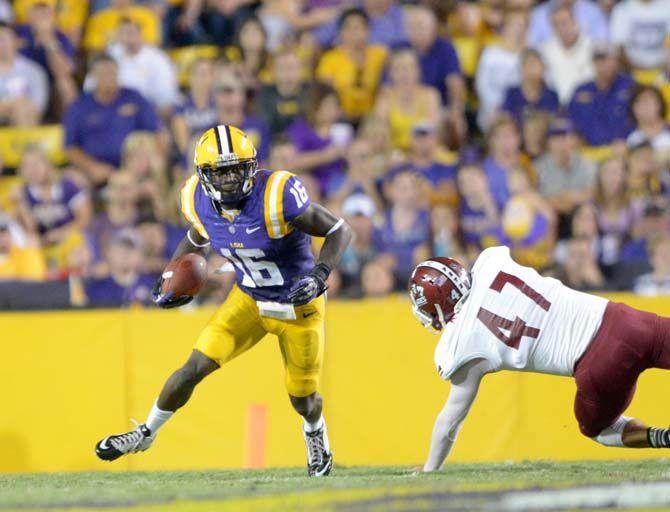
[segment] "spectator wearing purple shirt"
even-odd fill
[[[310,11],[315,9],[324,8],[335,7],[339,7],[345,2],[342,0],[306,0],[304,3],[304,11]]]
[[[393,273],[398,287],[405,286],[408,279],[414,267],[419,261],[427,256],[431,236],[430,229],[430,213],[420,205],[418,177],[413,171],[398,172],[386,187],[386,196],[391,206],[385,213],[382,225],[375,230],[373,237],[373,244],[376,251],[380,254],[379,259],[384,262]]]
[[[544,80],[545,67],[541,55],[535,49],[527,48],[521,53],[521,85],[508,88],[502,106],[502,111],[509,113],[520,127],[524,116],[532,112],[541,111],[556,114],[559,108],[559,101],[557,93],[548,87]]]
[[[451,42],[438,36],[437,31],[437,20],[433,11],[425,6],[415,6],[408,9],[406,17],[406,32],[409,43],[418,55],[422,74],[423,83],[435,87],[440,93],[443,104],[449,105],[450,109],[462,115],[465,103],[466,89],[457,54]]]
[[[261,166],[268,161],[271,136],[266,124],[260,119],[246,111],[247,104],[245,87],[238,73],[231,68],[227,68],[219,71],[214,88],[215,103],[217,111],[217,124],[225,124],[239,127],[251,138],[257,151],[257,158]]]
[[[395,0],[361,0],[360,5],[370,18],[368,43],[383,45],[391,48],[406,43],[407,39],[405,33],[404,13],[403,8],[399,6]],[[337,19],[314,30],[313,34],[318,43],[323,47],[330,47],[335,44],[338,32]]]
[[[375,170],[371,167],[370,162],[374,157],[373,147],[370,141],[366,138],[360,136],[352,141],[347,150],[346,161],[347,166],[345,179],[336,193],[329,198],[335,204],[343,204],[350,196],[363,194],[377,202],[379,198],[379,185]]]
[[[27,58],[39,64],[47,74],[55,89],[53,98],[59,113],[75,99],[77,94],[77,87],[73,77],[74,67],[75,48],[66,35],[57,28],[56,13],[54,4],[47,2],[33,2],[28,11],[28,24],[17,26],[15,30],[20,43],[20,52]]]
[[[29,146],[24,150],[19,171],[25,181],[19,210],[23,224],[43,237],[43,241],[46,245],[62,241],[71,231],[84,229],[91,217],[91,206],[87,193],[71,180],[60,176],[47,159],[43,151],[38,146]]]
[[[294,168],[309,173],[318,181],[321,194],[326,197],[332,194],[343,184],[345,176],[345,162],[344,157],[353,132],[348,125],[337,122],[341,114],[338,96],[334,89],[327,84],[315,83],[311,88],[305,104],[305,115],[294,122],[286,131],[287,137],[294,147],[297,153],[294,159]]]
[[[459,218],[463,240],[468,252],[472,253],[481,249],[482,239],[487,232],[498,224],[500,212],[492,195],[486,174],[480,166],[467,164],[461,167],[458,172],[458,187],[460,196],[459,207]]]
[[[88,227],[86,234],[94,266],[92,271],[98,276],[106,272],[106,267],[104,259],[105,248],[113,237],[123,230],[136,226],[139,219],[139,211],[137,203],[138,190],[130,174],[125,172],[119,172],[111,175],[106,191],[107,195],[106,209],[97,215]]]
[[[105,257],[109,270],[108,276],[100,278],[89,278],[84,281],[84,288],[88,307],[118,307],[139,304],[147,305],[151,304],[151,289],[158,274],[146,274],[142,273],[143,252],[141,239],[133,230],[120,233],[113,237],[105,252]]]
[[[51,77],[50,61],[52,57],[48,52],[55,49],[61,51],[61,58],[65,58],[70,66],[75,55],[75,49],[68,37],[57,27],[54,6],[47,2],[36,2],[28,9],[28,23],[16,26],[15,30],[20,43],[20,51],[23,55],[39,64]],[[50,44],[55,44],[57,48],[50,48]]]
[[[501,117],[492,124],[487,137],[488,143],[488,155],[481,166],[486,174],[490,190],[500,212],[510,198],[509,179],[511,171],[516,168],[522,168],[520,160],[521,154],[520,150],[521,138],[515,123],[511,118]]]
[[[412,128],[412,137],[409,154],[409,160],[414,170],[420,174],[430,185],[432,194],[442,195],[448,201],[453,201],[456,187],[456,167],[448,162],[444,149],[440,147],[437,127],[428,123],[419,123]]]
[[[137,231],[141,238],[143,245],[144,254],[142,268],[144,272],[161,272],[170,260],[180,242],[184,238],[185,228],[173,224],[161,222],[153,216],[141,219],[137,227]]]
[[[634,128],[629,106],[635,84],[634,80],[628,75],[620,71],[619,57],[616,48],[607,44],[599,44],[594,47],[593,58],[595,73],[594,79],[579,86],[575,91],[567,109],[567,113],[586,144],[593,146],[609,145],[618,140],[625,140]]]
[[[31,234],[39,236],[49,268],[54,274],[66,271],[71,267],[71,257],[74,252],[84,245],[84,230],[91,218],[92,210],[88,194],[71,180],[63,177],[52,166],[39,146],[29,146],[24,150],[19,171],[25,182],[19,203],[19,213],[21,221]]]
[[[413,126],[410,146],[407,161],[393,168],[383,176],[380,182],[386,182],[394,177],[397,173],[409,170],[415,173],[422,178],[428,186],[431,198],[441,203],[445,202],[451,204],[457,204],[456,183],[456,166],[448,162],[445,152],[440,146],[436,127],[429,123],[420,123]]]
[[[178,150],[185,160],[183,164],[189,165],[187,153],[191,139],[198,136],[207,129],[216,124],[217,113],[213,95],[214,71],[213,61],[202,58],[196,60],[190,67],[188,91],[182,97],[176,108],[171,122],[174,139]]]
[[[159,132],[160,124],[156,111],[140,94],[132,90],[118,87],[118,66],[112,57],[102,53],[93,63],[92,73],[95,83],[95,87],[92,93],[83,93],[67,110],[64,120],[66,153],[71,163],[83,170],[95,185],[105,184],[121,161],[122,147],[127,135],[134,131],[141,130],[152,132]]]

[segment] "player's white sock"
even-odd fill
[[[155,402],[145,423],[150,430],[153,436],[155,436],[159,429],[173,416],[174,412],[172,411],[166,411],[159,409]]]
[[[326,453],[330,454],[330,448],[326,425],[325,420],[322,414],[317,421],[313,423],[311,423],[304,419],[303,430],[306,436],[313,433],[321,430],[321,434],[316,434],[322,439],[323,443],[323,448]]]
[[[311,433],[317,431],[322,428],[325,424],[325,420],[324,419],[322,414],[317,421],[313,423],[308,422],[305,418],[303,428],[306,433]]]

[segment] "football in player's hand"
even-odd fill
[[[175,298],[186,295],[193,296],[199,292],[207,280],[207,264],[205,258],[195,253],[190,253],[181,256],[171,261],[162,274],[163,281],[161,291],[164,295],[172,291]]]

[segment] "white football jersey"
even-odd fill
[[[520,265],[513,261],[507,247],[493,247],[483,251],[476,261],[472,270],[472,288],[459,313],[444,329],[435,353],[435,361],[441,376],[446,380],[466,362],[478,358],[486,359],[496,371],[502,369],[572,376],[575,363],[584,352],[599,328],[608,300],[572,290],[556,279],[543,277],[534,270]]]

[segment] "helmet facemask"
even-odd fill
[[[410,286],[410,297],[412,304],[412,309],[413,313],[419,322],[428,330],[434,334],[439,334],[446,324],[441,308],[436,304],[431,307],[431,305],[426,297],[422,286],[414,284]],[[432,309],[436,312],[430,312],[425,309]]]
[[[428,330],[433,334],[439,334],[440,330],[436,325],[436,320],[435,316],[428,313],[424,311],[413,303],[412,310],[415,316],[422,326]]]
[[[220,164],[214,167],[210,166],[196,166],[196,171],[207,195],[218,207],[230,208],[235,206],[241,201],[250,195],[258,165],[257,160],[255,158],[234,163]]]

